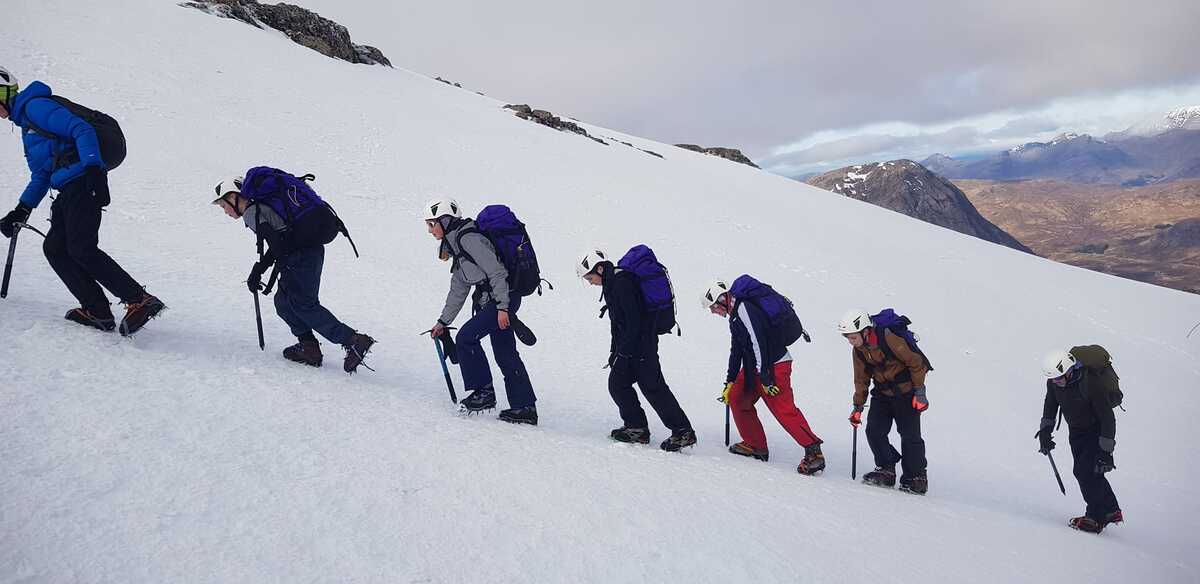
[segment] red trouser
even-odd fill
[[[800,445],[805,447],[822,442],[812,431],[802,412],[795,406],[790,379],[792,365],[791,360],[775,364],[774,369],[775,380],[780,392],[774,397],[763,395],[760,386],[748,391],[745,385],[745,371],[740,371],[730,391],[731,410],[739,433],[745,443],[753,448],[766,450],[767,444],[765,433],[756,411],[755,404],[760,398],[764,399],[768,408],[780,424]]]

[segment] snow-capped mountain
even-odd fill
[[[1135,124],[1129,128],[1120,132],[1114,132],[1105,137],[1109,140],[1121,140],[1136,137],[1148,137],[1157,136],[1175,130],[1200,130],[1200,104],[1195,106],[1181,107],[1170,111],[1162,115],[1155,115]]]
[[[70,0],[11,3],[4,8],[0,59],[25,82],[42,79],[59,93],[119,118],[129,141],[129,158],[111,177],[112,197],[101,234],[104,247],[170,307],[132,340],[85,330],[61,319],[73,300],[45,263],[36,236],[21,235],[10,293],[0,310],[0,582],[1034,582],[1197,582],[1200,574],[1200,471],[1193,462],[1200,410],[1200,343],[1186,331],[1200,314],[1200,297],[1065,266],[738,164],[580,122],[607,144],[519,119],[499,102],[404,69],[404,49],[372,37],[398,69],[349,64],[301,47],[282,35],[159,0],[110,0],[95,10]],[[434,195],[455,196],[471,216],[488,203],[508,203],[527,225],[553,292],[528,298],[520,314],[540,339],[521,353],[539,398],[539,427],[511,427],[490,416],[456,416],[426,331],[442,307],[448,275],[418,211]],[[255,259],[252,234],[210,204],[215,182],[258,163],[316,174],[315,189],[335,206],[355,237],[360,260],[338,239],[327,248],[321,299],[341,318],[378,339],[367,370],[348,377],[337,366],[312,369],[285,362],[278,352],[294,338],[263,301],[267,351],[259,351],[245,277]],[[700,436],[697,447],[680,454],[609,442],[608,431],[620,422],[607,390],[608,324],[597,319],[597,292],[574,277],[576,254],[598,242],[614,253],[647,242],[671,271],[684,336],[662,337],[663,371]],[[800,477],[794,469],[803,452],[759,406],[772,451],[767,464],[730,455],[723,444],[724,410],[718,402],[729,346],[727,323],[699,309],[698,292],[713,279],[754,273],[793,299],[814,341],[792,347],[797,401],[825,445],[825,476]],[[930,494],[922,499],[851,481],[851,355],[834,325],[845,309],[893,307],[910,316],[936,369],[928,378],[930,408],[921,421],[930,459]],[[1048,348],[1100,342],[1115,354],[1128,412],[1119,412],[1114,484],[1127,521],[1097,537],[1069,530],[1065,519],[1082,512],[1064,427],[1054,454],[1070,490],[1061,495],[1035,439],[1045,388],[1039,361]],[[27,179],[18,132],[0,132],[0,190],[12,205]],[[858,474],[873,466],[864,436],[858,435]],[[356,31],[356,22],[324,8],[322,14]],[[30,220],[44,227],[50,200]],[[655,440],[666,433],[651,413]]]
[[[948,178],[970,178],[1000,180],[1048,178],[1087,183],[1120,182],[1135,173],[1136,161],[1119,147],[1089,135],[1068,132],[1059,135],[1047,142],[1030,142],[977,160],[961,161],[939,154],[925,159],[921,164]]]
[[[896,160],[842,168],[808,179],[808,184],[871,203],[924,221],[1022,251],[1031,252],[1014,237],[983,217],[958,187],[919,164],[909,160]]]

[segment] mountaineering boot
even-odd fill
[[[537,425],[538,421],[538,417],[536,407],[531,405],[519,408],[513,408],[502,410],[499,415],[499,419],[502,421],[515,424]]]
[[[111,331],[116,327],[115,322],[111,314],[106,316],[93,313],[83,308],[74,308],[66,313],[64,318],[73,322],[107,332]]]
[[[650,433],[648,429],[644,428],[633,428],[621,427],[611,431],[610,438],[616,441],[626,443],[631,443],[648,444],[650,439]]]
[[[346,373],[354,373],[360,364],[368,369],[372,369],[363,363],[367,354],[375,342],[373,338],[367,335],[355,332],[343,347],[346,351],[343,368]]]
[[[870,485],[890,488],[895,486],[896,480],[895,466],[888,467],[878,467],[873,471],[866,473],[862,479],[864,483]]]
[[[671,437],[664,441],[660,446],[662,450],[670,452],[677,452],[686,447],[694,446],[696,443],[696,436],[694,430],[690,429],[679,430],[673,431]]]
[[[750,446],[744,442],[739,442],[729,447],[729,452],[737,455],[755,458],[755,459],[763,461],[768,461],[769,453],[767,449],[757,449]]]
[[[126,305],[126,314],[120,324],[119,331],[124,336],[129,336],[137,332],[151,319],[155,317],[166,307],[157,297],[146,293],[141,299]]]
[[[805,448],[805,456],[799,464],[797,468],[798,473],[804,475],[813,475],[824,470],[825,466],[825,460],[819,444],[813,444]]]
[[[494,390],[491,386],[475,390],[469,395],[460,401],[461,408],[464,412],[471,413],[476,413],[481,411],[494,409],[496,405],[496,399]]]
[[[1069,520],[1069,526],[1077,530],[1085,532],[1098,534],[1102,532],[1104,528],[1104,525],[1085,515],[1085,516],[1076,517]]]
[[[323,357],[318,340],[311,333],[299,338],[298,343],[283,349],[282,353],[285,358],[291,361],[315,367],[319,367],[322,365]]]
[[[1104,526],[1106,527],[1111,524],[1123,523],[1123,512],[1119,509],[1117,510],[1106,514],[1104,518]]]
[[[928,488],[928,483],[927,474],[923,472],[919,474],[911,476],[905,475],[900,478],[899,490],[905,492],[920,495],[925,495]]]

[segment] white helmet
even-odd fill
[[[1065,375],[1072,368],[1076,366],[1078,360],[1067,350],[1061,349],[1057,349],[1047,354],[1043,361],[1043,373],[1047,379],[1053,379]]]
[[[215,186],[214,190],[216,195],[213,201],[215,203],[229,193],[240,193],[243,185],[244,177],[238,176],[224,179]]]
[[[588,274],[593,272],[597,264],[604,262],[611,262],[604,251],[599,249],[589,249],[583,256],[582,260],[575,265],[575,270],[578,276],[582,278]]]
[[[422,210],[423,216],[425,220],[435,220],[445,216],[450,216],[457,219],[462,217],[461,213],[461,209],[457,201],[451,198],[438,198],[429,201]]]
[[[701,299],[703,308],[707,310],[719,301],[721,296],[729,293],[729,286],[722,280],[716,280],[706,288]]]
[[[6,110],[10,109],[10,105],[13,99],[19,91],[19,85],[18,81],[14,75],[4,68],[0,66],[0,104],[3,104]]]
[[[869,313],[867,311],[859,309],[847,311],[837,325],[838,331],[842,334],[850,334],[860,332],[869,327],[873,326]]]

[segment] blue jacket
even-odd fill
[[[59,189],[83,175],[87,166],[107,168],[102,159],[97,135],[93,127],[57,102],[48,98],[52,95],[50,87],[39,81],[34,81],[14,97],[10,120],[21,128],[25,156],[31,172],[31,178],[19,201],[32,208],[37,207],[50,188]],[[77,150],[80,161],[55,169],[55,157]],[[31,130],[34,126],[54,136],[46,136]]]

